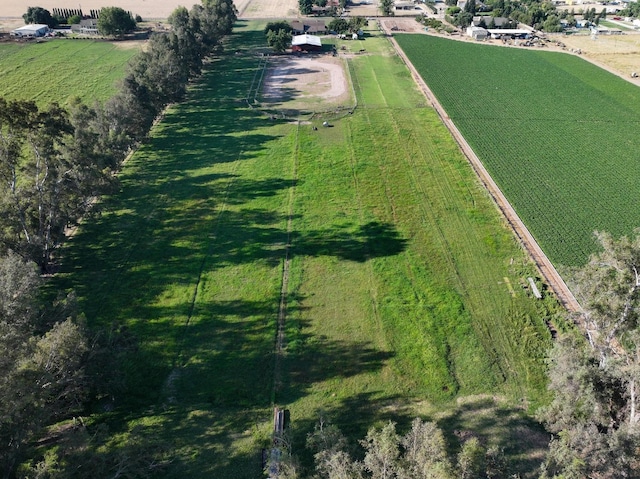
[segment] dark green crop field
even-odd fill
[[[68,99],[75,96],[89,104],[95,101],[104,101],[116,92],[117,81],[124,76],[124,70],[128,60],[138,52],[143,43],[121,42],[109,42],[85,40],[53,40],[42,43],[0,43],[0,96],[14,100],[33,100],[42,107],[54,101],[63,105],[67,103]]]
[[[640,122],[640,88],[575,56],[559,53],[508,48],[454,41],[423,35],[397,35],[397,40],[471,146],[478,155],[543,249],[556,265],[575,266],[583,264],[596,247],[593,237],[594,230],[608,231],[615,236],[627,235],[640,225],[640,167],[636,140]]]

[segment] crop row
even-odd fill
[[[640,90],[623,80],[576,57],[559,53],[500,48],[419,35],[398,35],[398,41],[445,109],[555,264],[574,266],[583,264],[596,247],[592,234],[596,230],[606,230],[617,236],[631,233],[640,223],[640,168],[634,153],[633,137],[640,123]]]

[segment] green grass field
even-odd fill
[[[140,48],[129,44],[125,47],[116,42],[106,42],[86,40],[55,40],[41,43],[0,43],[0,96],[13,100],[33,100],[40,106],[45,106],[54,101],[64,105],[72,97],[78,97],[90,105],[95,101],[104,101],[116,93],[117,81],[124,76],[124,69],[129,59],[137,53]]]
[[[99,204],[100,215],[88,220],[64,250],[64,271],[56,279],[58,287],[75,287],[91,326],[123,323],[137,343],[123,361],[124,394],[115,400],[116,413],[95,415],[93,422],[107,422],[114,434],[104,448],[116,448],[134,431],[152,443],[170,443],[172,463],[165,477],[255,478],[260,474],[260,447],[268,447],[273,403],[289,408],[296,450],[305,460],[304,439],[322,409],[355,441],[374,423],[393,418],[404,428],[415,415],[439,420],[455,448],[454,430],[472,429],[490,443],[503,445],[516,470],[530,474],[536,466],[530,455],[541,445],[517,440],[516,433],[538,431],[522,410],[545,399],[544,352],[551,342],[543,321],[553,301],[536,302],[520,287],[534,271],[449,134],[417,90],[407,70],[383,37],[371,36],[365,41],[368,54],[349,59],[349,69],[360,107],[328,128],[271,120],[237,100],[244,98],[259,63],[250,46],[264,43],[261,25],[240,23],[227,54],[214,63],[183,104],[171,108],[150,139],[127,163],[121,175],[121,192]],[[291,261],[283,361],[275,360],[276,325],[286,246],[289,240]],[[498,404],[488,398],[495,395],[507,398]]]
[[[398,35],[397,40],[471,146],[478,155],[550,259],[559,266],[580,266],[597,247],[592,235],[595,230],[608,231],[615,236],[628,235],[639,226],[640,204],[640,173],[634,139],[640,122],[640,89],[576,56],[536,50],[509,49],[420,35]]]

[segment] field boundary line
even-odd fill
[[[415,82],[437,113],[443,123],[449,130],[478,177],[489,193],[494,202],[523,246],[541,274],[550,286],[561,303],[569,312],[576,313],[582,312],[582,308],[575,297],[533,236],[526,227],[480,160],[446,112],[433,93],[424,81],[391,34],[388,34],[388,38],[394,49],[410,71]]]
[[[272,394],[272,405],[275,406],[277,402],[276,397],[281,385],[281,365],[285,335],[285,325],[287,309],[289,278],[291,259],[291,239],[297,172],[299,152],[299,143],[300,121],[296,123],[296,133],[292,175],[293,183],[289,190],[285,252],[284,260],[282,270],[282,278],[277,319],[273,385]]]

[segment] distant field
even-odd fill
[[[397,35],[398,41],[452,119],[483,162],[543,249],[556,265],[575,266],[583,264],[596,247],[592,234],[594,230],[605,230],[616,236],[630,233],[640,225],[640,168],[637,156],[637,131],[640,124],[640,89],[609,73],[577,57],[566,54],[486,46],[421,35]]]
[[[454,431],[472,430],[489,443],[504,446],[511,461],[539,452],[546,442],[531,440],[538,434],[522,410],[545,399],[544,355],[551,339],[543,321],[552,301],[535,301],[524,290],[525,277],[536,274],[448,133],[415,86],[408,71],[383,36],[366,38],[367,53],[348,60],[359,107],[350,116],[329,119],[332,128],[321,127],[322,118],[314,118],[314,125],[274,120],[236,100],[245,97],[259,64],[251,45],[263,45],[262,25],[248,24],[190,93],[189,100],[170,109],[150,139],[127,163],[120,177],[122,191],[100,204],[100,215],[87,221],[64,250],[65,271],[56,278],[58,287],[75,287],[92,327],[122,323],[135,340],[124,359],[122,379],[127,393],[115,399],[116,415],[94,416],[93,421],[107,421],[116,434],[110,448],[134,431],[152,445],[167,445],[173,459],[165,477],[260,478],[260,449],[268,446],[273,403],[289,409],[296,452],[305,458],[304,439],[322,409],[354,440],[363,437],[371,423],[392,419],[405,427],[416,414],[439,420],[454,445]],[[283,358],[275,361],[276,326],[287,241],[291,260],[288,283]],[[513,468],[531,478],[537,463],[529,457]],[[496,411],[495,396],[507,398]],[[455,401],[464,396],[468,399],[458,408]],[[527,433],[526,444],[516,437]]]
[[[124,70],[129,59],[137,53],[142,44],[107,42],[84,40],[54,40],[42,43],[0,43],[0,96],[10,99],[32,100],[42,106],[54,101],[64,105],[72,96],[77,96],[87,103],[106,100],[116,92],[117,83],[124,75]]]

